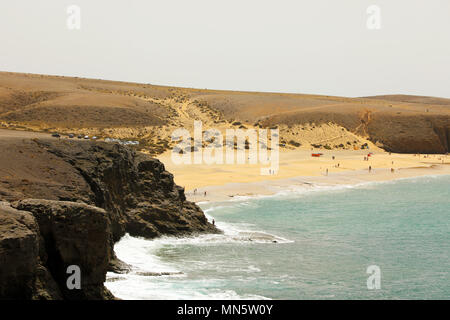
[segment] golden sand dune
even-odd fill
[[[234,128],[278,127],[280,131],[280,141],[284,149],[355,149],[366,143],[375,149],[375,145],[388,151],[408,153],[447,153],[450,147],[450,99],[396,95],[356,98],[295,94],[244,92],[193,89],[88,79],[0,72],[0,121],[4,127],[40,131],[82,134],[124,139],[139,140],[141,148],[158,155],[173,146],[170,136],[174,129],[181,127],[193,130],[193,120],[201,120],[205,129],[212,126],[219,129]]]

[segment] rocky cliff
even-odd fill
[[[332,111],[326,111],[302,112],[285,115],[278,115],[270,117],[260,123],[268,127],[283,124],[291,126],[298,124],[304,124],[313,123],[317,125],[332,122],[361,137],[365,137],[385,150],[389,152],[403,153],[444,154],[450,151],[450,116],[412,112],[395,113],[391,112],[365,110],[363,113],[357,110],[353,112],[348,111],[347,113]]]
[[[173,177],[158,160],[137,153],[121,145],[97,142],[73,141],[62,141],[46,139],[0,140],[0,167],[9,172],[0,179],[0,198],[2,202],[0,208],[0,262],[2,266],[0,277],[0,298],[13,299],[113,299],[112,295],[103,285],[107,270],[118,270],[124,265],[115,258],[113,246],[125,233],[150,238],[162,235],[181,235],[202,232],[219,232],[207,220],[200,208],[193,203],[186,201],[183,188],[175,185]],[[66,282],[69,275],[67,269],[72,264],[81,269],[81,289],[68,289]]]
[[[109,248],[111,244],[109,221],[106,211],[102,209],[81,203],[33,199],[20,201],[14,204],[15,208],[4,202],[0,208],[0,255],[2,263],[2,271],[0,279],[0,297],[8,299],[112,299],[113,297],[103,285],[109,262]],[[68,267],[74,265],[80,267],[80,289],[70,290],[66,284],[68,276]]]

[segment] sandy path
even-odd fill
[[[4,129],[0,129],[0,139],[19,138],[24,139],[29,138],[27,139],[38,138],[53,138],[50,133],[45,133],[28,131],[12,130]]]

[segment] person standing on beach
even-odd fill
[[[370,171],[371,173],[372,168],[370,165],[368,169],[370,174]]]
[[[329,171],[327,167],[326,172],[326,176],[328,176],[328,171]]]

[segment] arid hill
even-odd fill
[[[220,129],[231,128],[276,127],[280,128],[280,140],[283,148],[356,148],[367,142],[392,152],[411,153],[447,153],[450,148],[450,99],[399,95],[352,98],[313,95],[205,90],[88,79],[0,72],[0,121],[4,127],[40,131],[70,133],[133,140],[139,140],[140,148],[152,154],[158,154],[173,146],[170,136],[174,129],[182,127],[192,130],[194,120],[202,120],[204,128],[213,127]]]

